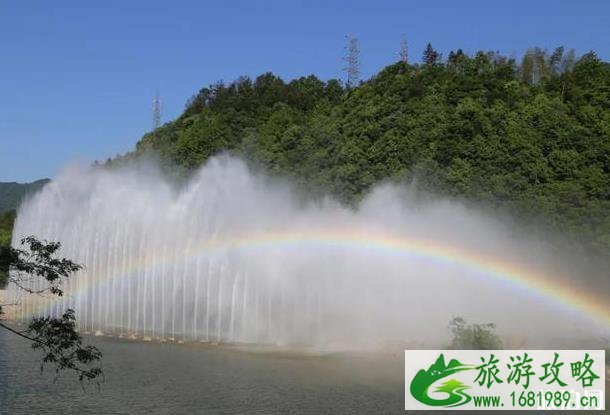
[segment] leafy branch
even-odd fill
[[[104,377],[102,368],[92,365],[101,359],[102,354],[95,346],[83,345],[81,337],[76,329],[76,319],[74,310],[68,308],[60,318],[47,316],[33,318],[29,324],[27,329],[19,332],[0,320],[0,327],[12,333],[32,342],[32,349],[41,351],[43,355],[40,367],[42,373],[46,364],[54,364],[56,379],[63,370],[70,370],[77,373],[79,381],[95,381],[99,384],[99,379]],[[9,282],[14,284],[17,288],[33,295],[40,295],[46,292],[59,296],[63,296],[62,282],[84,267],[64,258],[56,258],[57,253],[61,246],[59,242],[40,241],[31,235],[20,240],[25,249],[20,249],[9,247],[0,249],[0,264],[8,265],[9,273]],[[46,287],[34,289],[31,283],[41,279],[46,282]],[[0,305],[0,316],[4,313]]]

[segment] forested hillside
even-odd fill
[[[50,179],[42,179],[30,183],[0,182],[0,213],[17,209],[22,200],[26,195],[34,193],[47,183]]]
[[[255,79],[241,78],[230,84],[219,83],[203,89],[188,102],[186,109],[179,118],[144,136],[131,156],[155,150],[167,165],[184,173],[190,172],[211,156],[223,150],[230,150],[263,165],[271,172],[293,177],[296,182],[312,190],[330,193],[349,203],[355,201],[376,183],[387,178],[412,180],[425,189],[472,201],[487,207],[505,209],[518,217],[534,219],[549,229],[563,233],[584,246],[604,255],[610,252],[610,67],[592,52],[578,58],[558,47],[552,54],[538,48],[529,50],[519,62],[496,53],[480,52],[470,57],[460,51],[451,52],[445,60],[429,46],[421,64],[412,65],[402,62],[391,65],[357,87],[345,88],[337,79],[324,82],[311,75],[287,83],[269,72]]]

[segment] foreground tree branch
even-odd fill
[[[67,309],[60,318],[48,317],[36,317],[31,320],[27,329],[23,331],[19,331],[0,321],[0,327],[31,342],[33,350],[40,350],[43,355],[40,367],[42,373],[46,364],[53,365],[56,377],[66,370],[75,372],[81,382],[85,380],[99,382],[103,377],[103,370],[94,364],[100,361],[102,354],[95,346],[83,345],[81,337],[76,330],[75,310]],[[0,263],[9,269],[9,282],[31,295],[40,295],[46,292],[59,296],[64,295],[61,286],[63,281],[83,267],[65,258],[56,258],[55,255],[62,245],[57,242],[41,242],[32,236],[22,239],[21,244],[27,249],[5,248],[0,249]],[[42,287],[34,289],[32,284],[41,280],[47,284]],[[0,305],[0,318],[3,313],[2,305]]]

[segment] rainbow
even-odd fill
[[[441,263],[470,269],[494,280],[525,291],[566,309],[578,312],[610,328],[610,302],[608,298],[602,298],[597,294],[576,288],[557,276],[552,277],[541,272],[529,270],[497,257],[488,256],[479,252],[472,252],[456,246],[441,243],[437,241],[398,236],[383,232],[369,231],[364,232],[351,229],[314,229],[281,231],[273,231],[223,238],[212,239],[193,245],[190,249],[181,252],[179,256],[146,256],[135,261],[129,269],[123,269],[121,274],[107,277],[104,283],[108,283],[117,278],[127,278],[138,274],[144,268],[160,266],[214,252],[228,250],[250,250],[277,247],[286,248],[307,245],[365,249],[405,257],[418,257]],[[79,291],[88,290],[81,283]]]

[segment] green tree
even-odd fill
[[[440,59],[440,54],[432,47],[431,43],[428,43],[423,53],[423,60],[424,64],[429,65],[434,65],[438,63]]]
[[[480,324],[468,324],[462,317],[455,317],[450,322],[449,327],[453,335],[451,342],[447,347],[448,349],[479,350],[496,350],[502,348],[502,342],[499,336],[494,331],[496,326],[492,323]]]
[[[21,331],[11,326],[4,320],[0,320],[0,327],[31,342],[32,349],[42,351],[41,372],[46,365],[53,365],[56,377],[63,371],[68,370],[76,373],[80,381],[98,381],[103,375],[101,368],[93,365],[101,359],[102,354],[95,346],[83,345],[81,337],[76,330],[76,322],[74,310],[68,309],[59,318],[49,317],[33,317],[26,330]],[[10,269],[9,282],[19,289],[30,295],[39,295],[48,294],[58,296],[63,296],[62,283],[74,273],[83,267],[65,258],[57,258],[56,254],[61,245],[56,242],[42,242],[31,236],[21,240],[22,249],[7,247],[0,248],[0,266]],[[47,284],[41,289],[32,289],[38,279],[43,281]],[[15,305],[0,305],[0,318],[4,313],[3,308]]]
[[[0,215],[0,250],[5,249],[11,246],[12,233],[14,222],[16,218],[16,210],[10,210]],[[0,264],[0,288],[4,288],[8,280],[9,270],[8,263],[4,264]]]

